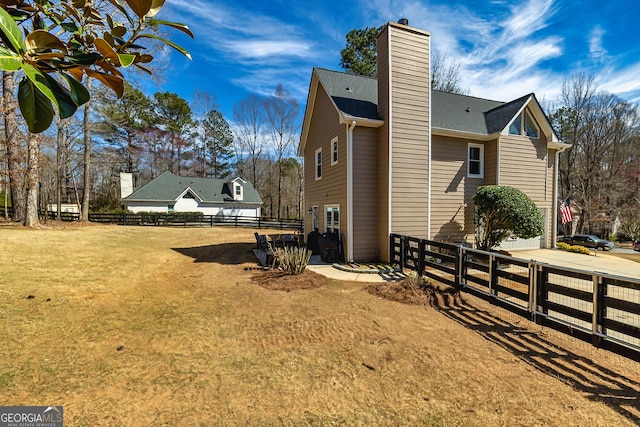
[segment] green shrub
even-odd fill
[[[476,242],[478,249],[489,250],[497,246],[507,238],[512,236],[527,239],[540,235],[544,230],[544,219],[534,202],[523,192],[513,187],[493,185],[479,187],[473,198],[476,209],[474,223],[476,230]]]
[[[305,248],[293,247],[286,247],[284,248],[277,248],[274,250],[280,269],[284,270],[288,274],[295,275],[303,273],[313,253]]]

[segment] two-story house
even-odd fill
[[[338,231],[342,235],[346,260],[389,260],[389,234],[395,233],[442,241],[474,242],[474,209],[472,198],[478,186],[495,184],[512,186],[521,189],[535,202],[545,218],[545,232],[536,239],[506,241],[502,247],[510,249],[521,247],[552,247],[555,241],[558,153],[569,146],[559,141],[535,96],[531,93],[507,103],[430,90],[430,33],[408,26],[406,20],[384,26],[377,39],[378,79],[315,68],[312,73],[298,153],[305,158],[305,230]]]

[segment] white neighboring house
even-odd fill
[[[142,212],[156,212],[160,213],[181,212],[201,212],[206,215],[229,217],[260,217],[262,200],[252,184],[240,178],[229,180],[178,176],[170,172],[165,172],[129,195],[123,195],[122,202],[125,208],[135,213]]]

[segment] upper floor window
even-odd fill
[[[338,143],[338,139],[336,136],[331,142],[332,157],[331,158],[331,165],[334,165],[338,163],[338,147],[339,147]]]
[[[242,185],[238,183],[234,183],[234,200],[243,200],[243,189]]]
[[[509,135],[519,135],[526,136],[532,138],[539,138],[540,134],[539,129],[535,122],[529,113],[524,111],[519,115],[517,116],[511,124],[509,128]]]
[[[468,143],[468,177],[475,178],[483,178],[484,174],[483,167],[484,169],[484,147],[482,144]]]
[[[317,180],[322,178],[322,148],[320,148],[315,151],[315,179]]]

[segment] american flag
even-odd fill
[[[573,218],[570,206],[569,199],[569,197],[562,202],[559,209],[561,214],[561,220],[562,224],[564,224],[569,223],[573,221]]]

